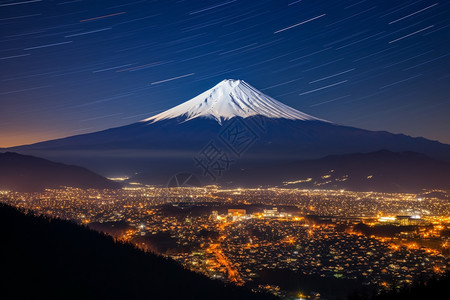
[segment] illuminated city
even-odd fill
[[[215,185],[202,188],[176,188],[132,187],[115,190],[86,190],[70,188],[34,193],[1,192],[1,201],[40,214],[71,220],[110,234],[120,240],[130,242],[142,249],[155,252],[172,258],[191,270],[205,274],[210,277],[240,285],[247,285],[256,290],[266,290],[279,296],[288,297],[293,294],[278,286],[276,278],[281,270],[307,276],[318,276],[322,278],[349,279],[382,290],[409,284],[422,276],[441,275],[449,269],[450,239],[450,205],[446,191],[427,191],[421,194],[398,194],[342,191],[282,189],[221,189]],[[300,291],[307,297],[319,297],[320,291]]]

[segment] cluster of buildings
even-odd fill
[[[0,193],[0,201],[38,213],[75,221],[109,233],[122,240],[134,243],[143,249],[157,252],[175,259],[189,269],[220,279],[238,284],[253,285],[282,296],[288,293],[275,284],[258,284],[260,273],[272,270],[287,270],[303,276],[318,276],[329,278],[354,280],[381,288],[389,288],[410,283],[419,277],[442,273],[449,269],[450,238],[440,233],[450,230],[450,205],[447,199],[420,198],[416,195],[276,189],[245,189],[223,190],[216,187],[163,189],[152,187],[135,187],[119,190],[84,190],[68,188],[29,194],[4,191]],[[356,229],[358,224],[374,228],[388,225],[394,228],[410,228],[391,235],[364,234]]]

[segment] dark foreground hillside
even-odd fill
[[[398,290],[394,290],[382,293],[373,297],[367,295],[363,295],[356,293],[348,297],[348,300],[404,300],[443,299],[449,299],[450,291],[450,270],[445,275],[440,278],[432,278],[425,281],[421,280],[414,282],[412,286],[404,287]]]
[[[130,245],[116,242],[110,237],[66,221],[29,215],[7,205],[0,204],[0,264],[3,279],[0,283],[0,299],[7,299],[197,299],[275,299],[271,296],[252,293],[246,289],[233,286],[226,286],[221,282],[211,280],[203,276],[186,270],[174,262],[152,254],[143,252]]]

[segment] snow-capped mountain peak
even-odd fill
[[[278,118],[302,120],[321,120],[307,114],[303,113],[272,98],[259,91],[244,81],[240,80],[227,79],[222,81],[212,88],[181,104],[161,113],[141,121],[146,122],[155,122],[168,119],[180,118],[185,121],[200,117],[213,118],[219,122],[236,117],[240,117],[245,118],[258,115],[273,118]]]

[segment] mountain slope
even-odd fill
[[[434,141],[381,131],[370,131],[336,124],[310,116],[287,106],[273,99],[240,80],[225,80],[202,94],[165,112],[130,125],[36,144],[10,148],[13,151],[84,166],[108,176],[144,174],[148,183],[161,184],[167,183],[171,176],[179,172],[203,173],[194,161],[209,144],[213,143],[234,162],[230,168],[245,169],[259,165],[270,165],[308,159],[317,159],[331,154],[366,153],[386,149],[393,152],[411,151],[425,154],[434,158],[450,161],[450,146]],[[242,146],[238,150],[233,142]]]
[[[232,286],[226,286],[221,282],[211,280],[201,275],[188,271],[173,261],[156,255],[138,250],[131,245],[115,242],[113,238],[66,221],[25,214],[12,207],[0,203],[0,233],[2,240],[0,247],[0,258],[3,273],[8,275],[2,280],[1,299],[169,299],[275,299],[275,297],[252,293],[245,289]]]
[[[61,186],[67,186],[79,188],[119,188],[118,184],[109,180],[82,167],[67,165],[31,156],[28,156],[10,152],[0,153],[0,189],[29,192],[42,190],[46,188],[57,188]]]
[[[384,150],[371,153],[361,153],[341,155],[334,155],[314,160],[306,160],[268,166],[263,166],[240,172],[229,173],[228,181],[236,181],[243,185],[255,186],[263,184],[272,186],[327,189],[342,189],[358,191],[403,192],[417,193],[424,189],[441,189],[450,190],[450,163],[434,159],[418,153],[410,152],[394,152]],[[273,174],[269,177],[259,174]]]

